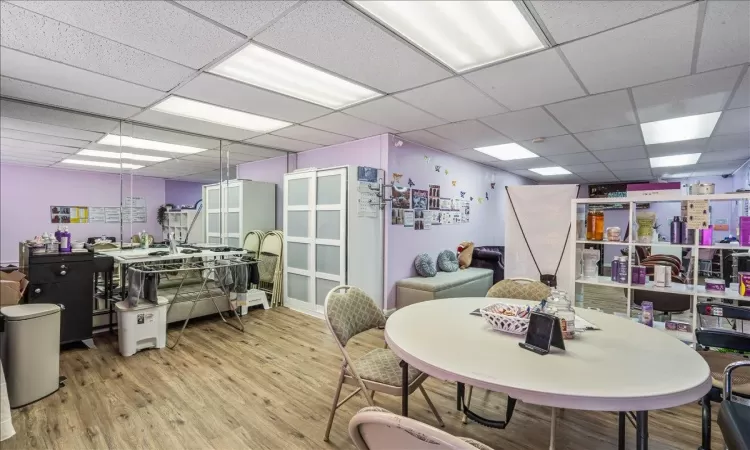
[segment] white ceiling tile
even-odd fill
[[[72,147],[48,144],[32,142],[28,141],[9,138],[2,137],[0,140],[0,145],[22,149],[27,149],[71,154],[79,151],[81,147]]]
[[[333,112],[330,109],[252,86],[247,84],[210,74],[204,73],[192,80],[175,92],[177,95],[213,104],[268,117],[291,122],[302,122]]]
[[[732,150],[750,148],[750,133],[740,133],[736,134],[715,136],[710,139],[708,151]]]
[[[89,141],[79,140],[53,136],[10,129],[0,129],[0,137],[15,139],[39,143],[44,143],[48,144],[65,146],[83,148],[91,142]]]
[[[247,141],[249,143],[267,146],[295,152],[303,151],[321,147],[320,145],[316,144],[288,138],[267,134],[253,138]]]
[[[48,161],[57,161],[70,156],[70,153],[66,153],[43,150],[36,150],[28,148],[10,147],[0,143],[0,154],[11,157],[20,158],[25,158]]]
[[[512,171],[535,168],[556,166],[557,164],[543,157],[539,157],[537,158],[533,158],[505,161],[496,161],[492,162],[493,166]],[[536,174],[532,172],[532,174]]]
[[[352,116],[338,112],[303,123],[304,125],[323,130],[343,135],[352,136],[358,138],[363,138],[386,133],[395,133],[395,130],[362,120]]]
[[[7,164],[21,165],[24,166],[45,167],[49,166],[57,161],[52,161],[30,160],[22,158],[0,155],[0,162]]]
[[[706,15],[703,27],[697,64],[697,68],[699,72],[743,63],[750,62],[750,2],[745,1],[725,0],[712,0],[706,4]]]
[[[647,152],[650,157],[670,156],[672,155],[681,154],[702,153],[707,151],[708,143],[708,138],[703,139],[699,139],[659,144],[649,145],[647,147]]]
[[[52,125],[63,127],[107,133],[119,127],[119,121],[107,119],[48,108],[0,99],[0,116]]]
[[[136,124],[127,123],[123,123],[121,129],[121,134],[125,136],[179,145],[183,145],[206,149],[211,149],[218,148],[221,143],[219,139],[213,139],[174,131]]]
[[[604,164],[600,163],[594,163],[592,164],[573,165],[567,164],[562,164],[566,169],[576,174],[595,173],[605,171],[608,169]]]
[[[2,61],[0,68],[0,74],[5,76],[104,99],[137,106],[147,106],[164,96],[163,92],[116,79],[13,50],[0,46],[0,57]]]
[[[643,123],[720,111],[723,109],[737,81],[742,68],[738,66],[726,69],[720,70],[669,80],[632,89],[632,91],[640,122]]]
[[[632,170],[613,170],[613,172],[620,180],[625,181],[647,181],[652,180],[653,176],[650,169],[634,169]]]
[[[710,163],[700,164],[696,164],[694,167],[696,172],[693,172],[693,176],[703,176],[708,174],[704,172],[711,171],[723,175],[730,174],[744,164],[745,160],[737,160],[735,161],[730,161]]]
[[[465,149],[457,151],[451,153],[462,158],[472,161],[493,165],[500,161],[493,157],[483,153],[477,151],[473,149]]]
[[[520,141],[543,137],[549,137],[567,134],[566,130],[561,127],[543,108],[531,108],[529,109],[496,115],[479,119],[486,124],[516,141]]]
[[[728,110],[723,112],[714,132],[714,135],[723,135],[741,133],[750,133],[750,107]]]
[[[223,149],[229,152],[230,156],[233,154],[241,154],[251,156],[257,156],[263,158],[270,158],[280,156],[285,156],[288,154],[284,151],[271,149],[254,145],[243,144],[239,143],[234,143],[229,145],[224,146]]]
[[[613,149],[611,150],[597,151],[593,152],[598,159],[605,162],[609,162],[624,161],[642,158],[646,158],[647,156],[644,146],[633,146],[635,147]]]
[[[465,75],[468,80],[504,105],[512,110],[518,110],[561,101],[586,95],[554,48],[473,72]]]
[[[684,0],[678,1],[638,1],[622,0],[614,1],[609,0],[601,1],[535,0],[531,2],[547,29],[558,44],[590,35],[632,22],[670,9],[689,2]]]
[[[63,137],[72,139],[92,141],[97,140],[104,134],[64,127],[59,127],[52,125],[22,120],[6,117],[0,117],[0,128],[5,129],[22,131],[50,136]]]
[[[376,24],[362,14],[343,2],[321,1],[309,1],[289,13],[257,36],[255,40],[293,56],[331,71],[368,86],[387,92],[394,92],[426,84],[450,76],[449,72]]]
[[[563,102],[547,106],[548,110],[570,131],[574,133],[622,126],[636,123],[635,116],[627,91],[622,90]]]
[[[750,106],[750,70],[747,70],[740,85],[736,91],[732,100],[728,108],[731,109],[735,109]]]
[[[612,170],[616,170],[623,171],[621,170],[642,169],[650,169],[650,161],[644,158],[642,159],[634,159],[622,161],[616,161],[606,162],[605,165],[608,169]]]
[[[260,134],[251,131],[212,123],[208,122],[156,111],[146,110],[134,117],[133,120],[178,130],[233,140],[244,140]]]
[[[643,143],[639,126],[635,125],[629,125],[620,127],[577,133],[575,135],[585,147],[593,151],[637,146]]]
[[[399,134],[398,137],[432,148],[449,152],[454,152],[465,149],[465,147],[436,135],[425,130],[418,130]]]
[[[0,45],[112,77],[166,91],[173,88],[193,73],[191,69],[155,56],[68,25],[7,3],[0,3],[0,23],[3,32],[0,38]]]
[[[86,112],[100,114],[112,117],[127,118],[139,112],[141,108],[105,100],[26,82],[5,77],[0,77],[0,94],[6,97],[20,99]]]
[[[597,93],[654,82],[690,74],[698,10],[698,3],[694,4],[563,45],[561,48],[574,70],[591,93]]]
[[[699,159],[698,164],[718,162],[736,161],[738,160],[747,161],[750,157],[750,149],[740,149],[738,150],[730,150],[718,152],[711,152],[703,153]]]
[[[177,0],[179,4],[245,35],[252,36],[265,26],[298,2],[277,0],[267,1],[226,1],[188,0]]]
[[[585,165],[599,163],[599,160],[594,155],[589,152],[581,152],[581,153],[550,155],[546,156],[546,158],[558,164],[566,166],[573,165]],[[607,170],[603,166],[601,169],[597,169],[596,171],[601,170]]]
[[[290,127],[289,127],[273,132],[274,135],[300,140],[322,145],[333,145],[355,140],[351,137],[345,136],[300,125],[295,125]]]
[[[406,102],[445,120],[451,122],[466,120],[507,112],[508,110],[497,103],[460,77],[455,77],[394,95],[399,99]]]
[[[603,172],[588,172],[581,174],[582,178],[583,178],[587,181],[592,182],[603,182],[618,181],[617,177],[607,170]]]
[[[565,154],[578,153],[586,152],[586,149],[582,146],[570,135],[566,135],[562,136],[558,136],[545,139],[544,142],[534,143],[531,140],[520,142],[521,145],[532,152],[541,156]]]
[[[403,132],[432,127],[446,123],[445,121],[429,114],[403,102],[393,97],[388,96],[355,106],[344,110],[345,113],[378,124]],[[314,126],[311,122],[307,122],[310,126]]]
[[[178,159],[188,161],[194,161],[215,164],[218,168],[222,161],[222,151],[218,150],[207,150],[199,153],[182,156]]]
[[[200,68],[244,42],[242,38],[182,9],[167,2],[143,1],[124,2],[113,1],[82,2],[78,1],[15,1],[16,5],[143,51],[196,69]]]
[[[454,142],[465,148],[474,148],[509,143],[510,140],[493,129],[478,121],[474,120],[452,123],[428,129],[427,131]]]

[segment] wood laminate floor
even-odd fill
[[[246,329],[244,335],[215,318],[191,322],[177,349],[147,350],[126,359],[118,354],[116,338],[107,334],[95,336],[96,349],[72,349],[61,353],[61,373],[68,378],[67,385],[49,397],[12,413],[17,435],[0,444],[1,450],[54,448],[67,450],[152,448],[157,449],[353,449],[347,430],[349,418],[367,403],[357,395],[337,412],[329,444],[322,440],[341,357],[323,321],[283,308],[265,311],[257,309],[243,319]],[[507,430],[491,430],[476,424],[462,425],[455,404],[455,385],[429,378],[425,386],[444,419],[448,433],[475,438],[497,449],[548,449],[549,409],[520,403]],[[557,448],[561,450],[616,449],[616,414],[567,410],[558,423]],[[650,414],[651,449],[696,449],[700,442],[700,409],[697,403]],[[498,416],[504,411],[504,395],[475,390],[473,405],[481,412]],[[371,331],[350,341],[349,349],[355,356],[382,345],[382,332]],[[417,394],[410,398],[410,416],[430,424],[436,424],[423,398]],[[377,405],[400,412],[400,399],[379,394],[375,398]],[[713,449],[724,449],[718,427],[714,424]],[[628,448],[635,448],[633,428],[628,425]],[[171,329],[168,336],[173,340],[177,330]],[[477,357],[489,357],[477,349]]]

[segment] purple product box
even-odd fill
[[[634,284],[640,284],[639,281],[639,274],[638,267],[636,266],[632,266],[631,269],[631,283]]]
[[[643,301],[641,304],[641,315],[640,322],[646,326],[653,327],[653,303],[648,301]]]
[[[739,219],[739,235],[740,245],[745,246],[750,246],[750,216],[741,216]]]
[[[750,297],[750,273],[746,272],[742,272],[738,274],[739,282],[739,293],[744,296]]]
[[[705,280],[705,287],[706,291],[723,292],[726,290],[725,280],[721,279],[712,279],[710,278]]]
[[[637,266],[638,270],[638,276],[639,274],[638,281],[639,279],[638,284],[645,285],[647,280],[646,271],[646,267],[644,266]]]
[[[619,258],[615,257],[612,262],[611,265],[611,281],[616,282],[617,282],[619,274]]]
[[[628,268],[629,264],[626,258],[623,262],[624,257],[623,259],[622,257],[618,265],[618,277],[617,282],[626,284],[628,281]]]

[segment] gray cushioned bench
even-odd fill
[[[396,282],[396,307],[400,308],[414,303],[436,299],[458,297],[485,297],[493,282],[493,270],[487,269],[470,267],[456,272],[438,272],[435,277],[413,277],[400,280]]]

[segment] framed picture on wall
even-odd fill
[[[450,198],[440,198],[440,210],[445,211],[450,211],[452,207],[452,202]]]
[[[428,205],[428,190],[411,189],[412,203],[412,208],[416,210],[417,209],[427,209]]]
[[[429,185],[429,202],[428,208],[431,210],[440,210],[440,185]]]
[[[411,208],[411,191],[407,188],[392,186],[392,208],[407,209]]]

